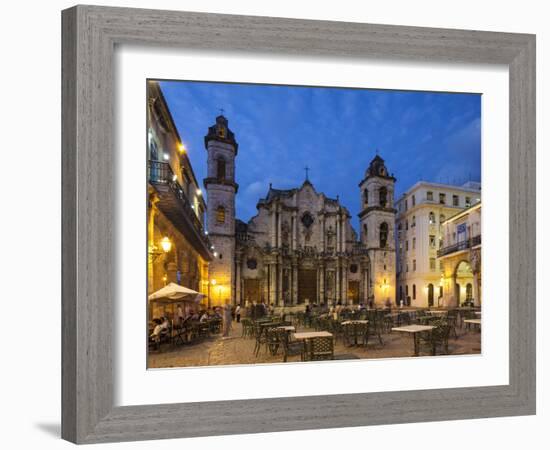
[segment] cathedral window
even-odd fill
[[[309,228],[310,228],[314,221],[313,217],[312,216],[309,212],[305,212],[301,220],[304,227]]]
[[[225,160],[221,157],[219,157],[216,162],[217,172],[217,179],[222,180],[226,178],[226,164]]]
[[[217,207],[216,212],[216,221],[218,224],[222,224],[225,223],[225,207],[221,205]]]
[[[388,225],[385,221],[380,226],[379,236],[380,246],[381,248],[385,248],[387,246],[388,234]]]
[[[386,207],[387,203],[387,194],[388,196],[387,188],[385,187],[381,187],[379,190],[379,203],[381,207]]]

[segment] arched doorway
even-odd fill
[[[429,285],[428,283],[428,305],[429,307],[433,307],[434,305],[434,285],[430,283]]]
[[[465,303],[469,303],[473,304],[472,285],[473,287],[473,272],[470,264],[468,261],[462,260],[457,265],[453,274],[454,288],[454,298],[456,306],[460,306]]]

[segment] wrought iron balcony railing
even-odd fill
[[[437,251],[437,256],[440,257],[444,256],[460,251],[466,250],[470,248],[481,244],[481,235],[479,235],[474,237],[457,243],[443,248]]]
[[[210,243],[203,226],[185,192],[177,180],[176,176],[167,162],[151,160],[149,160],[148,167],[148,179],[151,184],[158,187],[165,187],[170,193],[176,197],[178,201],[178,205],[183,211],[188,220],[192,223],[193,227],[204,244],[210,249]]]

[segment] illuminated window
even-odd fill
[[[431,225],[435,224],[435,215],[432,210],[429,214],[429,224]]]
[[[216,212],[216,222],[219,224],[225,223],[225,210],[224,206],[221,205],[217,207]]]

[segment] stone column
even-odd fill
[[[474,272],[473,275],[473,290],[474,302],[475,306],[481,306],[481,276],[480,272]]]
[[[340,262],[339,257],[337,260],[335,278],[335,298],[336,302],[337,302],[341,301],[340,280],[341,271],[340,270]]]
[[[297,248],[298,231],[297,230],[297,215],[296,211],[293,211],[292,216],[292,240],[293,250],[296,250]]]
[[[296,305],[298,302],[298,265],[297,261],[294,260],[292,263],[292,290],[291,288],[292,294],[291,292],[292,305]]]
[[[276,217],[276,207],[272,206],[271,211],[271,226],[270,228],[271,244],[272,248],[277,246],[276,239],[276,232],[277,228]]]
[[[337,215],[336,220],[335,227],[336,227],[335,231],[335,235],[336,245],[335,247],[336,249],[337,254],[340,250],[339,244],[340,240],[339,236],[340,236],[339,218]]]
[[[324,213],[322,216],[321,232],[322,234],[322,251],[325,252],[326,250],[326,217]]]
[[[348,305],[348,264],[345,260],[342,266],[342,297],[344,301],[344,304]]]
[[[321,263],[319,267],[319,295],[318,293],[319,300],[319,304],[325,304],[326,300],[325,295],[325,270],[324,263]]]
[[[342,215],[341,220],[341,251],[344,252],[346,251],[346,232],[345,223],[345,219]]]
[[[269,303],[274,304],[275,304],[277,297],[277,264],[275,263],[271,263],[273,264],[270,264],[271,271],[270,280],[270,296]]]
[[[277,247],[281,247],[282,245],[282,212],[280,206],[281,205],[278,205],[277,210]]]
[[[277,306],[282,306],[283,302],[283,265],[281,261],[281,258],[279,256],[279,261],[277,265],[277,274],[278,272],[277,279],[278,280],[277,293],[276,302],[275,302]]]
[[[268,280],[269,266],[267,263],[264,268],[264,274],[263,278],[261,282],[261,287],[262,291],[260,299],[249,299],[250,301],[255,300],[261,301],[262,299],[267,301],[267,300],[269,293],[269,285]]]

